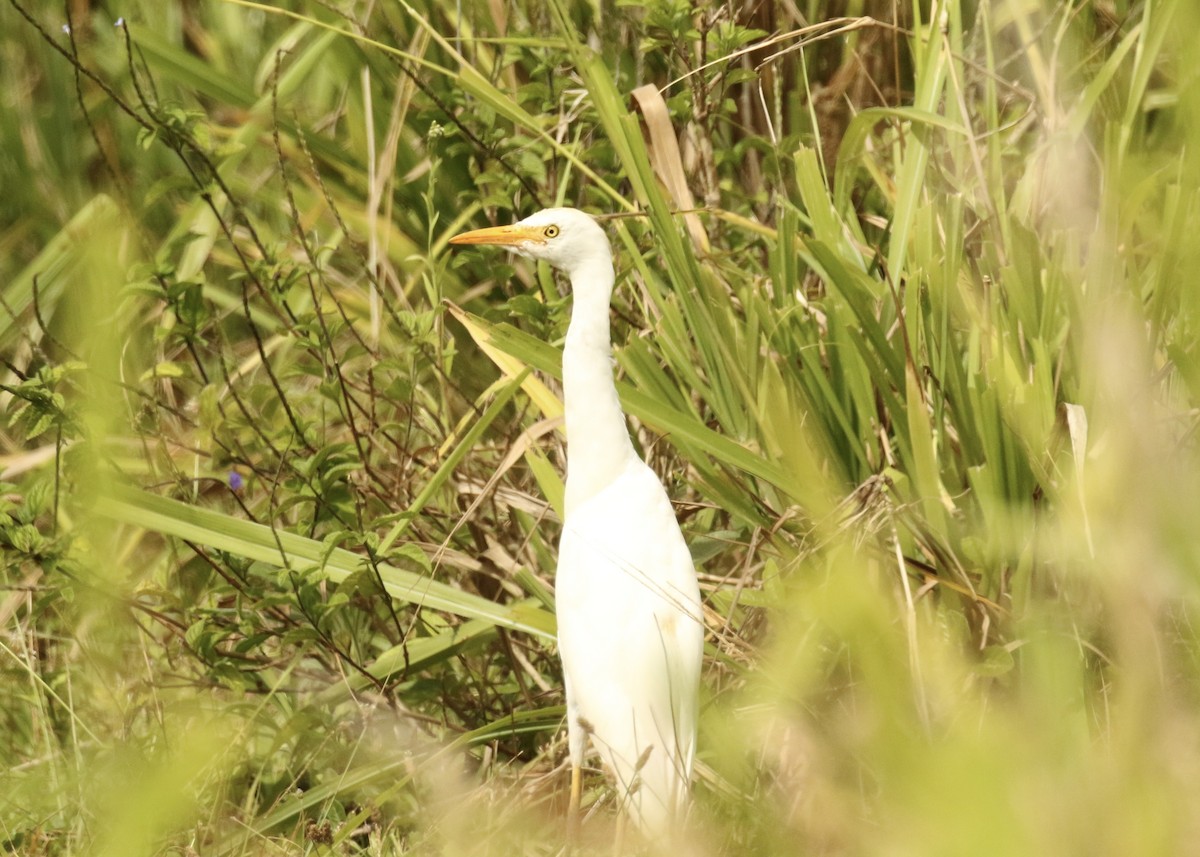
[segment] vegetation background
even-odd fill
[[[665,479],[701,569],[709,632],[691,854],[1188,855],[1200,851],[1200,460],[1200,66],[1194,61],[1200,11],[1192,0],[796,0],[792,2],[312,0],[267,4],[229,0],[3,0],[0,4],[0,473],[0,843],[18,854],[560,854],[566,786],[560,681],[553,645],[553,569],[562,487],[557,360],[570,302],[552,273],[487,251],[445,252],[450,234],[562,203],[613,215],[620,283],[612,309],[622,393],[640,448]],[[581,850],[613,853],[612,796],[592,773]]]

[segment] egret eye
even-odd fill
[[[548,225],[543,231],[544,236],[549,239],[552,239],[558,236],[560,232],[559,228],[555,225]]]

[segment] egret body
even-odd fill
[[[613,380],[609,311],[614,275],[609,240],[593,218],[572,208],[545,209],[511,226],[482,229],[453,237],[451,244],[501,244],[526,257],[543,260],[569,275],[574,301],[562,360],[567,456],[565,508],[556,579],[556,610],[568,716],[572,816],[579,809],[580,771],[589,737],[615,781],[618,793],[637,826],[651,835],[668,829],[685,809],[695,746],[703,629],[699,589],[693,563],[663,485],[634,451]]]

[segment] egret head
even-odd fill
[[[591,216],[572,208],[552,208],[542,210],[512,225],[486,228],[457,235],[450,239],[450,244],[487,244],[505,246],[524,257],[543,260],[555,267],[571,273],[590,263],[599,262],[611,263],[611,250],[609,241],[604,231]]]

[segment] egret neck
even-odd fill
[[[636,456],[629,435],[614,383],[609,318],[610,301],[615,277],[610,252],[599,256],[593,255],[580,260],[568,270],[574,301],[562,358],[565,421],[568,441],[565,508],[567,516],[614,480]]]

